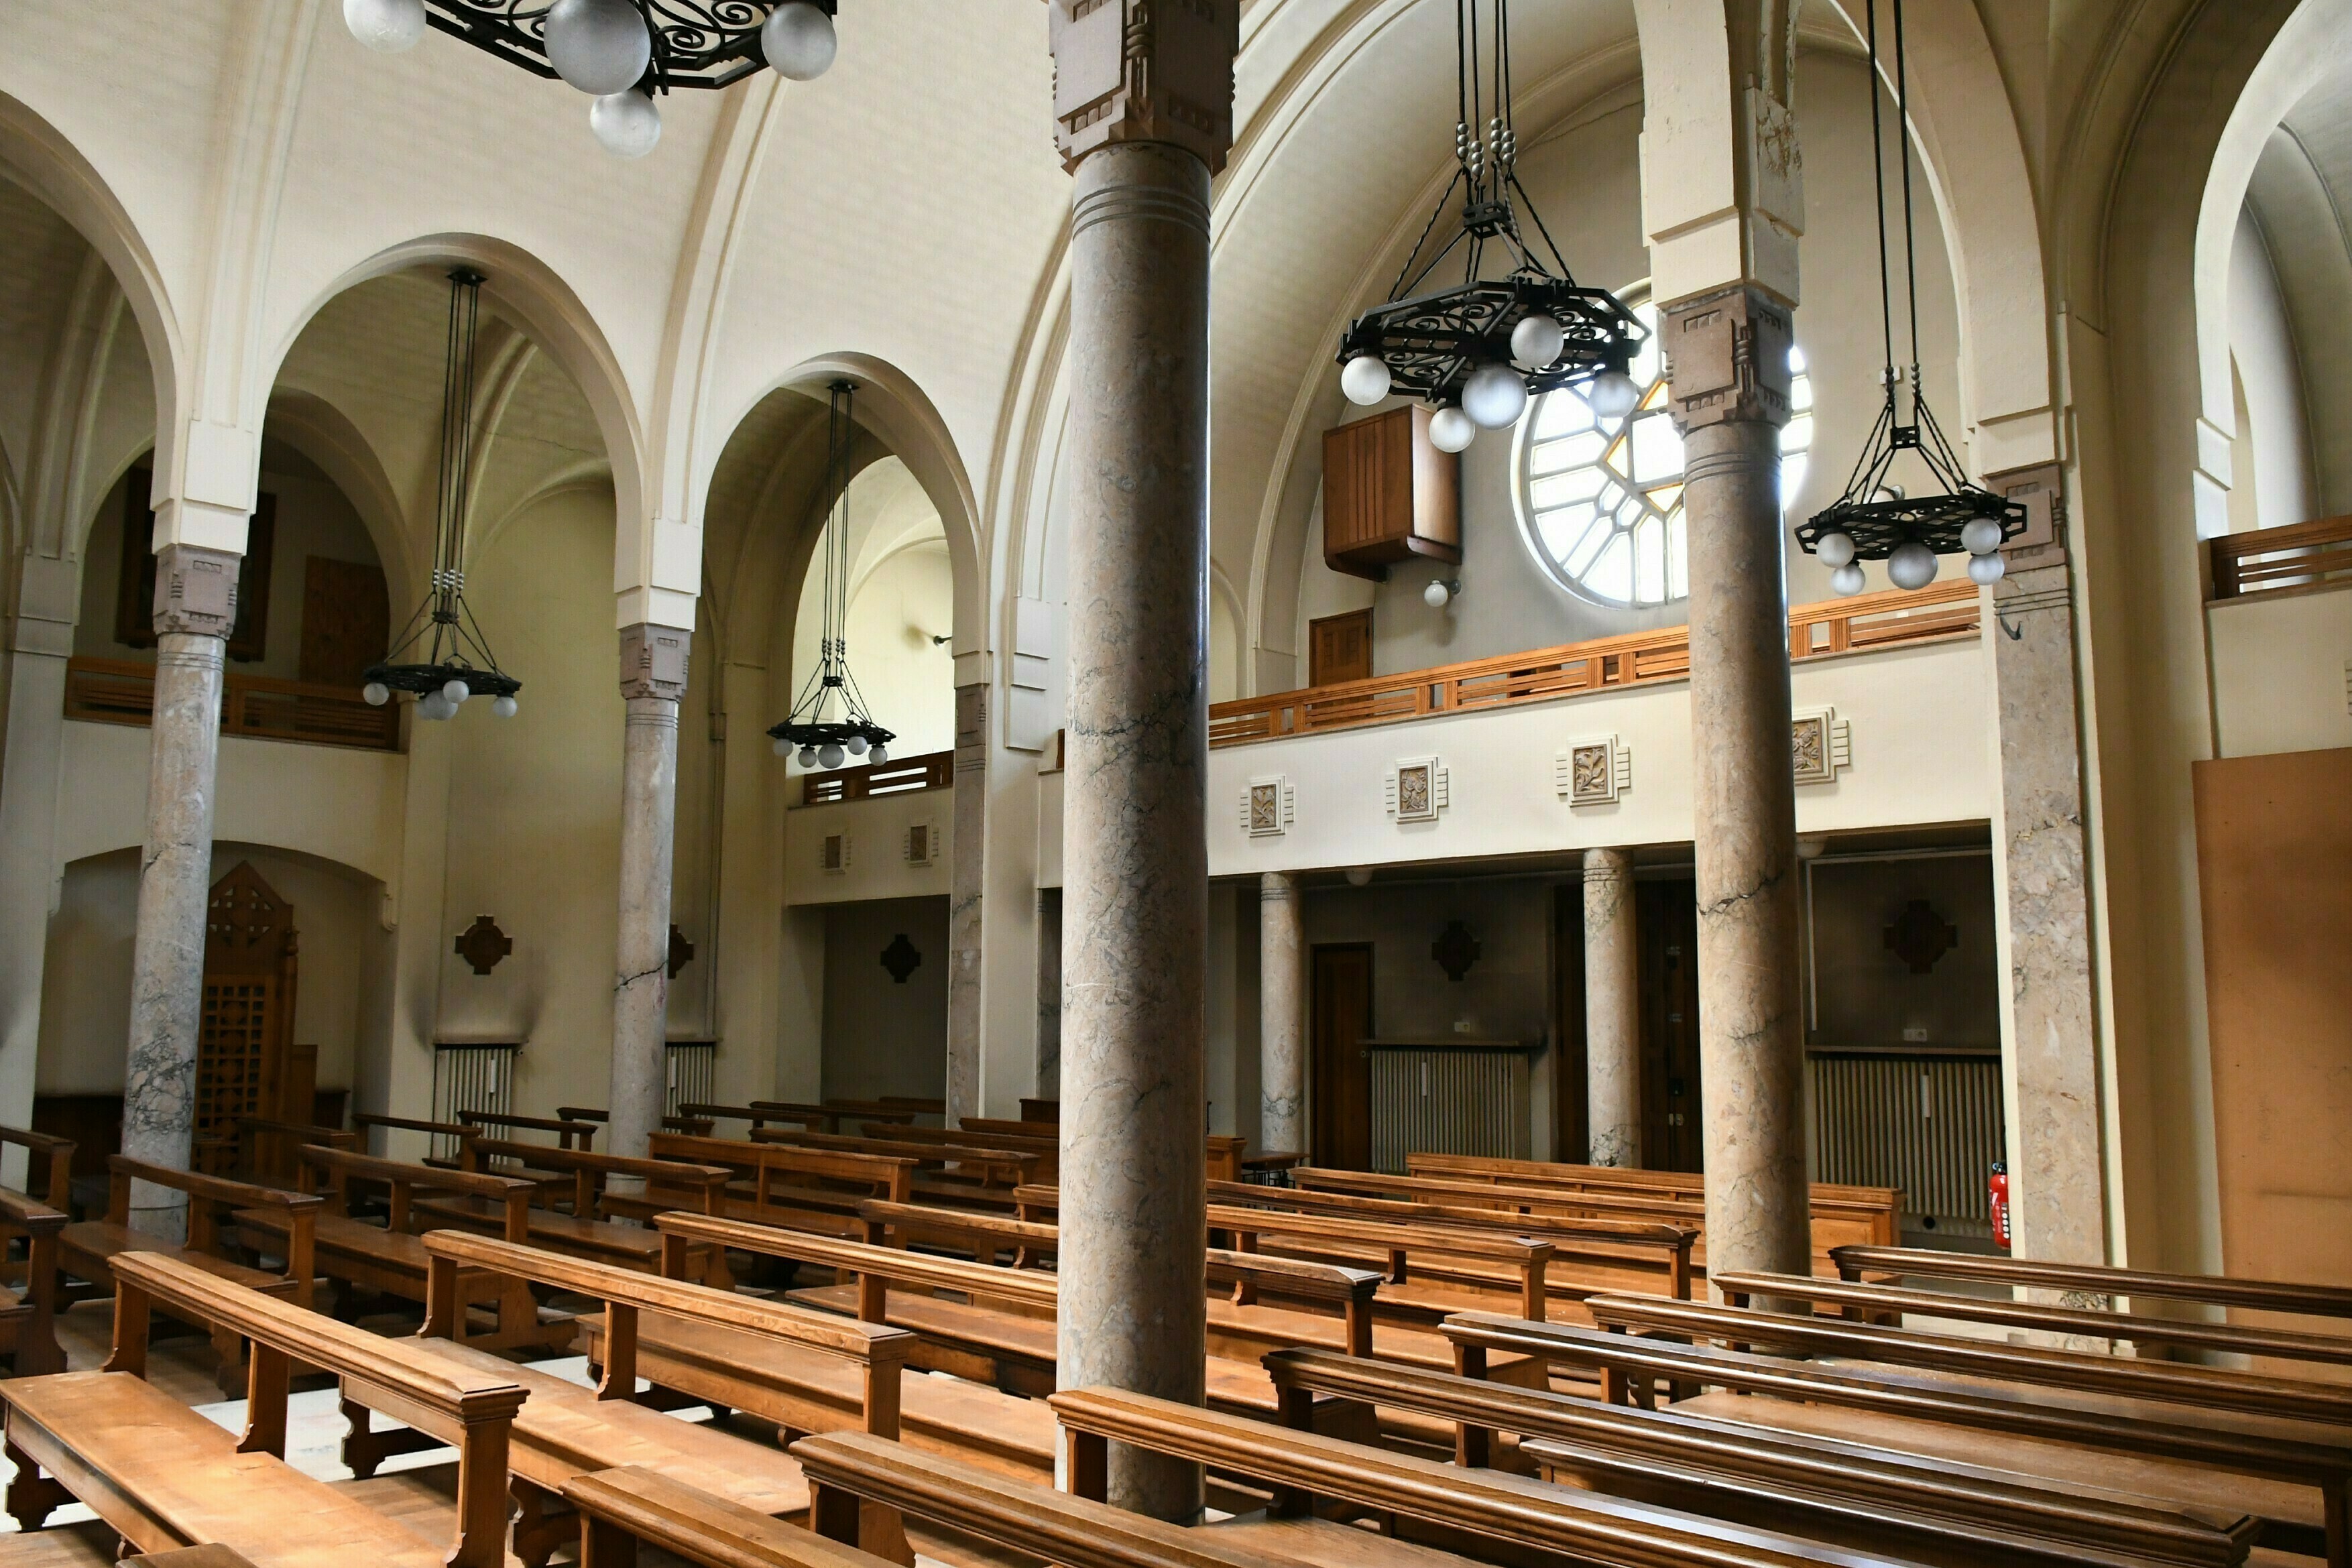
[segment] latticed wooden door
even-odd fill
[[[239,1116],[288,1120],[286,1071],[295,1005],[298,946],[291,905],[278,896],[249,862],[241,862],[214,884],[210,894],[194,1092],[196,1137],[235,1140]]]

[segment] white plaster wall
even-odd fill
[[[1689,789],[1691,734],[1686,685],[1679,681],[1530,705],[1215,749],[1209,756],[1209,847],[1212,875],[1496,856],[1689,841],[1694,835]],[[1985,649],[1974,640],[1802,664],[1791,676],[1795,707],[1832,706],[1851,726],[1853,764],[1833,781],[1797,791],[1798,831],[1808,833],[1989,819],[1998,782],[1987,729]],[[1570,809],[1554,790],[1554,755],[1575,739],[1614,733],[1633,752],[1633,789],[1613,806]],[[1383,777],[1400,760],[1433,754],[1449,769],[1451,805],[1435,822],[1395,824],[1384,812]],[[1296,792],[1296,818],[1287,834],[1251,840],[1242,827],[1241,800],[1252,778],[1285,775]]]
[[[2232,474],[2232,486],[2250,486],[2254,493],[2256,527],[2273,528],[2303,522],[2321,514],[2295,333],[2262,228],[2250,206],[2241,208],[2230,258],[2228,284],[2229,340],[2252,429],[2239,434],[2251,439],[2252,472]]]
[[[2241,757],[2352,746],[2352,590],[2332,589],[2306,593],[2278,591],[2216,602],[2208,608],[2214,705],[2221,757]]]
[[[952,789],[938,789],[791,809],[785,818],[784,903],[795,906],[948,894],[954,851]],[[911,865],[903,858],[906,828],[919,822],[929,824],[939,846],[929,865]],[[820,859],[824,837],[844,831],[851,838],[850,865],[840,873],[824,871]]]

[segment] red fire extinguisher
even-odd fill
[[[2009,1190],[2009,1178],[2004,1162],[1995,1162],[1990,1168],[1989,1182],[1993,1238],[1997,1245],[2005,1251],[2011,1248],[2011,1232]]]

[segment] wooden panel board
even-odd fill
[[[2345,962],[2345,937],[2352,920],[2352,748],[2203,761],[2193,766],[2224,1270],[2232,1275],[2352,1286],[2352,965]]]

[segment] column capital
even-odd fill
[[[1783,426],[1790,417],[1791,311],[1769,294],[1750,285],[1678,302],[1662,312],[1658,329],[1669,368],[1671,417],[1679,433],[1729,422],[1760,422]]]
[[[152,619],[153,628],[159,635],[180,633],[227,639],[236,622],[241,555],[187,544],[172,543],[158,550]]]
[[[625,698],[660,698],[673,702],[682,699],[688,684],[691,632],[683,629],[642,622],[620,630],[620,689]]]
[[[1295,874],[1287,872],[1269,871],[1261,873],[1259,894],[1261,904],[1294,903],[1299,896]]]
[[[1168,142],[1194,154],[1214,173],[1222,169],[1233,142],[1234,59],[1239,49],[1239,0],[1045,0],[1051,10],[1050,45],[1055,66],[1054,107],[1056,145],[1071,172],[1089,153],[1108,144],[1130,141]]]

